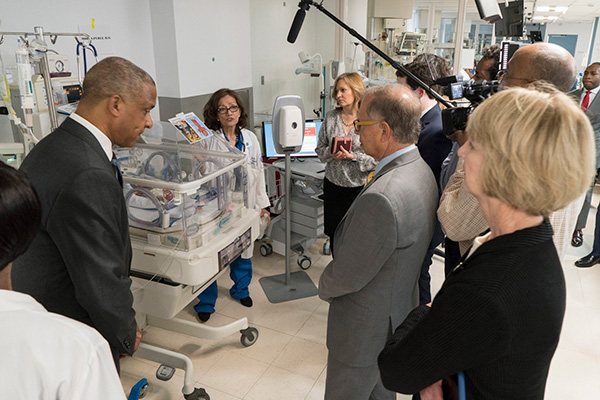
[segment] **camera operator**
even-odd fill
[[[572,87],[576,76],[576,67],[575,60],[568,51],[558,45],[547,43],[535,43],[519,49],[514,54],[500,78],[500,90],[506,87],[515,86],[524,87],[533,82],[543,80],[553,84],[561,91],[566,92]],[[462,160],[458,163],[455,173],[451,176],[443,193],[437,215],[443,230],[447,237],[459,243],[462,255],[472,243],[474,238],[489,228],[475,197],[465,191],[463,187],[464,175],[464,169]],[[554,232],[553,239],[560,258],[569,243],[582,204],[584,195],[580,197],[564,209],[554,212],[550,217]]]
[[[415,82],[400,70],[396,70],[397,82],[405,86],[415,93],[419,100],[421,106],[420,129],[417,145],[420,154],[431,170],[436,180],[438,188],[442,163],[449,153],[453,143],[443,134],[441,110],[436,100]],[[443,58],[435,55],[423,53],[416,57],[414,61],[404,66],[407,70],[425,83],[441,95],[443,90],[441,86],[432,84],[436,79],[443,78],[451,75],[450,64]],[[435,249],[442,241],[444,237],[440,224],[436,219],[436,225],[433,237],[422,264],[419,280],[419,300],[421,305],[431,303],[430,280],[429,270]]]

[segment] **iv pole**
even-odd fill
[[[58,128],[58,120],[56,112],[56,108],[53,100],[52,87],[49,64],[47,54],[47,46],[43,47],[45,48],[35,49],[43,54],[40,65],[40,71],[43,77],[51,125],[51,130]],[[0,32],[0,46],[4,41],[4,36],[21,36],[26,44],[28,44],[27,37],[31,35],[35,36],[36,40],[40,41],[45,45],[45,36],[48,36],[53,44],[55,43],[58,36],[83,37],[91,41],[90,35],[86,33],[64,33],[44,32],[43,27],[38,26],[34,28],[34,32]]]

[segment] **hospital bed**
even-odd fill
[[[123,177],[123,190],[128,210],[133,256],[131,268],[132,290],[137,322],[142,330],[150,325],[200,338],[216,339],[239,332],[241,344],[246,347],[254,344],[258,337],[258,331],[243,318],[221,327],[212,327],[176,317],[178,313],[191,302],[207,287],[226,271],[231,261],[235,260],[259,236],[259,211],[248,208],[247,176],[245,155],[220,138],[211,135],[190,145],[170,124],[159,122],[153,130],[143,134],[146,143],[138,143],[132,148],[116,148],[115,155]],[[142,342],[134,356],[164,364],[163,372],[179,368],[185,371],[183,393],[186,399],[209,399],[205,391],[193,387],[193,367],[190,359],[184,355]]]

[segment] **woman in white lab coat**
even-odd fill
[[[229,142],[239,150],[244,152],[247,156],[248,176],[248,205],[257,209],[261,209],[261,219],[265,218],[270,221],[269,213],[266,209],[270,204],[267,194],[266,189],[262,159],[259,143],[254,133],[245,128],[247,123],[247,116],[242,101],[236,92],[230,89],[222,88],[213,94],[204,108],[203,114],[205,124],[218,136]],[[230,291],[230,295],[244,306],[249,307],[253,305],[248,289],[252,276],[252,265],[251,260],[253,244],[242,255],[230,264],[230,276],[234,283]],[[218,293],[216,280],[198,296],[199,302],[194,308],[202,322],[207,321],[213,312]]]

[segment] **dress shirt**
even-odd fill
[[[112,160],[113,154],[112,147],[112,143],[108,137],[104,133],[91,123],[76,113],[73,113],[69,116],[78,123],[88,129],[97,140],[101,146],[107,157],[109,161]]]
[[[591,105],[596,96],[600,90],[600,86],[599,86],[594,89],[593,88],[590,92],[588,107],[589,109],[589,105]],[[582,93],[579,104],[581,106],[582,103],[585,96],[588,91],[587,89],[583,88],[582,89]]]
[[[412,144],[393,153],[381,159],[377,165],[375,169],[374,175],[375,175],[387,164],[396,158],[405,153],[417,147],[415,146],[417,145]]]

